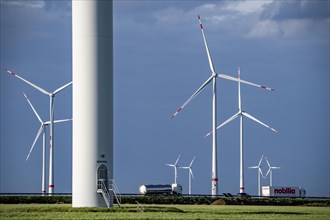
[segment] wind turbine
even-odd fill
[[[204,42],[208,59],[209,66],[211,71],[211,76],[195,91],[177,111],[171,116],[172,120],[178,113],[182,111],[184,107],[188,105],[212,80],[213,87],[212,98],[212,134],[213,132],[212,141],[212,195],[214,196],[218,194],[218,188],[217,184],[218,180],[217,169],[217,131],[216,126],[217,116],[216,111],[217,113],[217,109],[216,86],[216,81],[217,77],[233,81],[241,82],[250,85],[269,90],[274,92],[274,89],[259,85],[246,81],[239,79],[223,74],[217,74],[214,69],[214,67],[206,39],[204,32],[202,23],[199,14],[198,18],[200,25],[200,27]]]
[[[189,173],[189,195],[191,195],[191,178],[195,178],[194,177],[192,170],[192,165],[194,161],[195,157],[194,156],[189,166],[187,167],[180,167],[178,168],[184,169],[188,169],[189,171],[188,175]]]
[[[71,82],[70,82],[66,84],[52,92],[49,92],[41,88],[27,80],[19,76],[15,73],[7,69],[3,69],[9,73],[38,90],[39,91],[49,96],[50,104],[50,150],[49,171],[49,187],[48,185],[49,190],[49,194],[53,194],[54,192],[54,175],[53,171],[54,163],[54,135],[54,99],[55,95],[63,90],[73,83]]]
[[[265,159],[267,163],[269,168],[264,178],[265,178],[269,175],[267,174],[270,174],[270,186],[272,186],[272,170],[275,169],[280,169],[280,167],[272,167],[269,162],[266,156],[265,155]]]
[[[260,198],[260,173],[264,179],[265,178],[262,172],[261,167],[261,163],[264,156],[265,155],[262,155],[260,160],[257,166],[247,167],[253,169],[258,169],[258,195]]]
[[[240,192],[241,194],[245,193],[244,190],[244,159],[243,140],[243,116],[247,117],[256,122],[271,130],[275,132],[277,132],[275,129],[269,126],[252,116],[246,112],[242,110],[241,95],[240,82],[238,82],[238,112],[224,122],[216,128],[218,129],[224,126],[225,125],[238,117],[240,117]],[[238,67],[238,79],[240,79],[240,67]],[[209,136],[212,132],[210,132],[205,136]]]
[[[181,155],[179,155],[175,163],[173,164],[166,164],[166,165],[174,168],[174,175],[175,173],[174,183],[177,184],[177,169],[178,165],[177,164]]]
[[[37,141],[42,131],[43,135],[43,143],[42,156],[43,154],[42,161],[42,194],[44,194],[46,193],[45,186],[45,178],[46,174],[45,170],[46,166],[46,126],[50,124],[50,121],[42,121],[39,115],[35,109],[25,93],[23,91],[23,94],[30,106],[35,114],[41,125],[35,138],[33,143],[27,156],[26,161],[28,160]],[[72,120],[73,119],[64,119],[62,120],[55,120],[54,123],[57,123],[64,122]]]

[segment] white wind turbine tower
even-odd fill
[[[265,155],[265,159],[267,163],[269,168],[264,178],[265,178],[269,175],[267,174],[270,174],[270,186],[272,186],[272,170],[275,169],[280,169],[280,167],[272,167],[269,162],[266,156]]]
[[[194,156],[189,166],[187,167],[178,167],[184,169],[188,169],[189,181],[189,195],[191,195],[191,178],[195,178],[194,177],[192,170],[192,165],[194,161],[195,157]]]
[[[173,164],[166,164],[166,165],[174,168],[174,175],[175,179],[174,177],[174,183],[177,184],[177,171],[178,165],[177,164],[181,155],[179,155],[175,163]]]
[[[54,99],[55,95],[63,90],[73,83],[71,82],[70,82],[66,84],[52,92],[49,92],[43,89],[23,78],[19,76],[15,73],[7,69],[3,69],[6,71],[19,79],[33,87],[39,91],[49,96],[50,104],[50,150],[49,171],[49,187],[48,185],[49,190],[49,194],[53,194],[54,192],[54,175],[53,171],[54,163],[54,114]]]
[[[46,126],[50,124],[50,121],[42,121],[41,118],[30,101],[25,93],[23,91],[23,94],[33,111],[39,121],[41,125],[35,138],[33,143],[27,156],[26,161],[28,160],[37,141],[41,133],[43,133],[43,140],[42,159],[42,194],[45,194],[46,192],[45,188],[46,168]],[[62,120],[55,120],[54,123],[57,123],[64,122],[72,120],[73,119],[64,119]]]
[[[256,169],[258,169],[258,195],[260,198],[260,173],[264,179],[265,178],[263,174],[261,169],[261,165],[264,155],[262,155],[259,162],[257,166],[252,166],[247,168]]]
[[[258,123],[275,132],[277,132],[275,129],[269,126],[252,116],[246,112],[242,110],[241,96],[240,83],[239,81],[238,84],[238,112],[224,122],[216,128],[218,129],[224,126],[225,125],[238,117],[240,117],[240,194],[243,194],[245,189],[244,188],[244,159],[243,140],[243,116],[244,116]],[[238,79],[240,79],[240,67],[238,67]],[[210,132],[205,136],[209,136],[212,132]]]
[[[200,25],[200,27],[204,42],[208,59],[209,66],[211,71],[211,75],[186,101],[172,116],[172,119],[187,105],[210,83],[212,81],[213,86],[212,99],[212,135],[213,133],[212,140],[212,195],[218,195],[218,188],[217,184],[218,180],[217,169],[217,131],[216,127],[217,115],[217,108],[216,85],[216,81],[217,77],[229,80],[241,82],[247,84],[261,88],[269,90],[274,91],[274,89],[252,83],[223,74],[217,74],[214,69],[214,67],[204,32],[202,23],[198,14],[198,18]]]

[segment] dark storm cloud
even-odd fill
[[[270,4],[265,5],[264,9],[260,16],[262,20],[269,19],[280,21],[290,19],[300,19],[321,20],[326,19],[330,17],[329,13],[330,5],[330,1],[275,1]]]

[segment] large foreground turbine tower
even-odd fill
[[[73,57],[72,61],[73,69],[73,126],[72,179],[72,207],[106,207],[107,203],[100,192],[100,187],[106,186],[103,190],[109,187],[109,182],[113,177],[113,25],[112,0],[90,0],[86,1],[72,1],[72,53]]]

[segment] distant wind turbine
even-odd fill
[[[268,165],[268,169],[269,168],[264,178],[265,178],[269,175],[267,174],[270,174],[270,186],[272,186],[272,170],[275,169],[280,169],[280,167],[272,167],[269,162],[266,156],[265,155],[265,159]]]
[[[189,181],[189,195],[191,195],[191,178],[195,178],[194,177],[192,170],[192,165],[194,161],[195,157],[194,156],[191,162],[188,167],[180,167],[178,168],[184,169],[188,169]]]
[[[174,168],[174,175],[175,179],[174,177],[174,183],[177,184],[177,171],[178,165],[177,164],[181,155],[179,155],[175,163],[173,164],[166,164],[166,165]]]
[[[264,155],[262,155],[259,162],[257,166],[252,166],[247,168],[254,169],[259,169],[257,170],[258,172],[258,195],[260,198],[261,193],[260,195],[260,173],[264,179],[265,178],[262,172],[261,168],[261,164],[264,157]]]
[[[39,91],[49,96],[50,105],[50,150],[49,171],[49,187],[48,185],[49,190],[49,194],[53,194],[54,192],[54,175],[53,171],[54,163],[54,135],[54,99],[55,95],[63,90],[72,84],[72,82],[70,82],[66,84],[52,92],[49,92],[45,90],[25,79],[21,77],[15,73],[7,69],[3,69],[7,72],[11,74],[22,81],[28,84]]]
[[[244,193],[244,159],[243,140],[243,116],[247,117],[256,122],[271,130],[275,132],[278,132],[273,128],[260,121],[246,112],[242,110],[241,95],[240,82],[238,82],[238,112],[228,119],[223,123],[216,128],[218,129],[222,127],[238,117],[240,117],[240,193]],[[240,67],[238,67],[238,79],[240,79]],[[205,136],[209,136],[212,132],[210,132]]]
[[[23,94],[33,111],[39,121],[41,125],[35,138],[33,143],[27,156],[26,161],[28,160],[37,141],[42,131],[43,135],[43,145],[42,156],[43,154],[42,163],[42,194],[45,194],[46,192],[45,188],[46,166],[46,126],[50,124],[50,121],[42,121],[39,115],[30,101],[25,93],[23,91]],[[54,123],[57,123],[64,122],[72,120],[73,119],[64,119],[62,120],[55,120]]]
[[[204,42],[208,59],[209,66],[211,71],[211,75],[186,101],[171,117],[173,119],[178,113],[182,111],[184,107],[188,105],[212,80],[213,87],[212,98],[212,156],[212,195],[214,196],[218,194],[218,188],[217,184],[218,180],[217,169],[217,131],[216,127],[217,115],[217,108],[216,85],[216,81],[217,77],[222,78],[228,80],[240,82],[250,85],[269,90],[274,92],[274,89],[259,85],[246,81],[239,79],[223,74],[217,74],[215,71],[211,56],[209,50],[208,46],[204,32],[202,23],[199,14],[198,18],[200,25],[200,27]]]

